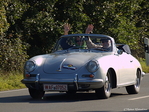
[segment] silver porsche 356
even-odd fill
[[[40,98],[44,96],[45,92],[52,91],[66,92],[68,94],[76,93],[78,91],[88,91],[93,90],[97,96],[97,98],[109,98],[111,94],[111,89],[121,87],[126,87],[127,92],[130,94],[137,94],[140,89],[140,84],[142,77],[142,69],[140,64],[138,60],[132,56],[129,46],[124,44],[116,44],[113,38],[109,36],[105,35],[97,34],[71,34],[62,36],[55,46],[51,54],[39,55],[34,57],[30,59],[25,63],[24,72],[24,79],[20,81],[25,84],[29,91],[31,97],[35,99]]]

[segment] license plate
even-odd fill
[[[51,91],[49,90],[53,91],[51,90],[56,91],[68,91],[67,86],[66,84],[44,84],[44,91]]]

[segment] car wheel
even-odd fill
[[[140,87],[141,77],[141,73],[138,69],[136,75],[137,76],[136,80],[136,84],[129,86],[126,87],[126,92],[127,90],[128,94],[135,94],[139,93]]]
[[[39,90],[28,88],[30,96],[34,99],[40,99],[44,96],[45,92],[46,91]]]
[[[105,82],[102,88],[96,89],[95,91],[98,98],[106,99],[110,97],[111,93],[111,85],[110,76],[110,72],[109,70],[106,76]]]

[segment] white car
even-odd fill
[[[56,91],[65,92],[68,94],[75,93],[78,91],[85,91],[94,90],[98,98],[109,98],[111,94],[111,89],[121,87],[126,87],[127,92],[130,94],[137,94],[140,89],[140,83],[143,76],[141,66],[139,62],[136,58],[132,56],[128,45],[120,44],[116,44],[113,38],[109,36],[105,35],[97,34],[71,34],[62,36],[55,46],[51,54],[39,55],[32,58],[27,61],[25,65],[24,74],[24,79],[21,81],[28,87],[31,98],[39,98],[43,97],[45,92],[52,91]],[[104,47],[104,43],[106,44],[107,41],[108,43],[105,49]]]

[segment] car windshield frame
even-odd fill
[[[83,51],[87,52],[85,51],[100,52],[113,52],[113,48],[114,42],[112,37],[106,35],[96,34],[71,34],[69,35],[65,35],[61,36],[61,37],[57,43],[54,49],[53,48],[53,52],[68,51]],[[110,48],[109,50],[103,49],[102,50],[103,45],[102,47],[102,42],[100,41],[105,40],[111,41],[110,42]],[[95,46],[100,46],[100,47],[96,47],[94,48],[90,47],[90,49],[87,42],[91,43],[88,41],[91,40],[92,44],[93,42]],[[76,41],[79,36],[80,38],[80,42],[82,42],[80,46],[77,46],[75,45],[77,41]],[[101,49],[99,48],[101,47]]]

